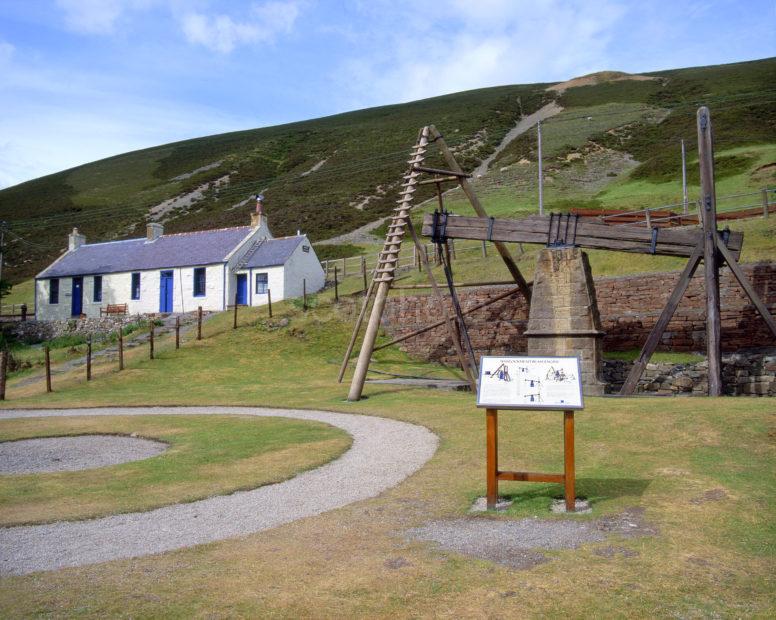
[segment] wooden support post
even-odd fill
[[[271,291],[268,287],[267,291],[268,305],[268,314],[269,318],[272,318],[272,304],[271,295]]]
[[[420,271],[419,262],[417,256],[417,249],[414,245],[413,248],[413,267],[417,267]]]
[[[704,267],[706,302],[706,330],[708,373],[708,396],[718,396],[722,395],[721,374],[720,319],[719,281],[717,254],[716,199],[715,193],[713,137],[710,113],[707,107],[703,106],[697,110],[698,149],[700,173],[704,239]]]
[[[769,218],[769,208],[768,189],[763,187],[762,191],[763,213],[763,218]]]
[[[690,258],[678,280],[660,316],[648,336],[639,356],[636,360],[620,391],[620,396],[628,396],[633,394],[646,366],[657,347],[663,334],[675,312],[700,262],[703,252],[703,245],[699,244],[694,253]]]
[[[487,242],[483,240],[481,243],[482,243],[482,257],[485,258],[487,257]]]
[[[3,350],[0,354],[0,400],[5,400],[6,392],[7,369],[9,352],[7,350]]]
[[[368,306],[369,304],[372,293],[375,290],[374,279],[370,284],[365,295],[363,304],[355,325],[345,353],[343,361],[341,365],[338,377],[338,383],[341,383],[351,355],[356,340]]]
[[[487,510],[495,510],[498,498],[498,431],[497,427],[498,423],[498,411],[495,409],[486,409],[486,479],[487,483],[486,500]]]
[[[455,247],[455,241],[454,239],[450,239],[448,243],[449,243],[449,251],[451,252],[452,258],[453,260],[457,260],[456,252]]]
[[[123,336],[123,332],[120,326],[118,333],[118,357],[119,371],[124,370],[124,357]]]
[[[203,311],[202,306],[198,306],[197,323],[197,340],[202,340],[202,325]]]
[[[334,284],[335,302],[339,302],[338,289],[338,271],[336,266],[335,264],[334,271]]]
[[[45,361],[46,387],[47,392],[50,393],[52,392],[51,370],[50,353],[50,348],[47,344],[44,349]]]
[[[645,213],[645,222],[647,227],[651,229],[651,217],[650,210],[647,208],[644,213]]]
[[[366,260],[364,256],[362,256],[361,259],[362,274],[363,282],[363,288],[365,294],[368,288],[367,275]]]
[[[306,279],[303,279],[303,311],[307,311],[308,307],[307,302],[306,283]]]
[[[530,302],[531,296],[531,290],[510,253],[508,248],[502,242],[494,242],[494,245],[499,253],[513,278],[520,288],[527,301]],[[447,146],[441,134],[433,125],[429,127],[432,140],[436,141],[440,152],[452,171],[457,172],[463,172],[452,153]],[[477,196],[466,178],[460,176],[459,181],[461,187],[478,216],[483,218],[488,217]]]
[[[87,341],[86,367],[86,380],[89,381],[91,380],[92,370],[92,336],[90,335]]]
[[[343,259],[343,272],[342,274],[344,279],[347,275],[347,273],[346,262],[347,258],[345,256]]]
[[[575,512],[575,463],[574,442],[574,410],[564,411],[564,489],[565,503],[567,512]]]
[[[238,310],[237,295],[235,295],[234,311],[233,316],[233,329],[237,329],[238,321]]]
[[[390,286],[390,281],[381,281],[378,285],[372,310],[366,329],[347,400],[352,402],[360,400],[366,375],[376,339],[380,323]]]
[[[176,350],[180,348],[180,316],[176,317],[175,332],[175,346]]]
[[[22,322],[26,322],[27,318],[27,314],[28,308],[26,304],[21,304],[21,320]],[[767,200],[767,193],[766,195],[766,202]]]
[[[149,359],[152,360],[154,359],[154,320],[150,318],[149,327]]]

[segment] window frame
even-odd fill
[[[131,283],[130,300],[140,300],[141,280],[141,272],[131,272]]]
[[[93,302],[97,303],[101,303],[103,299],[103,279],[102,275],[94,275],[93,278],[93,293],[92,298]]]
[[[255,277],[254,282],[255,286],[254,291],[255,294],[267,294],[269,289],[268,272],[261,272],[259,273],[255,273]],[[264,277],[263,287],[259,287],[259,279],[260,275]]]
[[[195,267],[193,270],[193,274],[192,293],[193,297],[206,297],[206,282],[207,278],[206,273],[206,267]],[[201,290],[198,291],[198,274],[201,274]]]
[[[50,305],[54,305],[59,304],[60,284],[60,278],[50,278],[49,281],[49,289],[48,302]]]

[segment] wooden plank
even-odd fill
[[[497,241],[494,245],[510,273],[520,288],[526,300],[530,303],[531,295],[531,290],[508,249],[503,243]],[[433,125],[429,127],[432,138],[437,144],[440,152],[449,166],[458,174],[463,172],[452,153],[447,146],[441,133],[433,126]],[[467,179],[462,177],[459,182],[461,187],[474,210],[480,218],[484,218],[488,217],[482,205]]]
[[[701,185],[701,209],[703,224],[704,262],[704,273],[706,300],[706,330],[708,373],[708,396],[720,396],[722,392],[721,369],[721,325],[719,291],[719,279],[717,253],[716,200],[715,190],[713,137],[710,111],[703,105],[697,112],[698,151]]]
[[[447,170],[424,166],[414,165],[413,170],[426,173],[442,175],[448,177],[452,177],[456,179],[461,178],[471,178],[472,174],[464,173],[459,167],[455,170]],[[433,182],[437,182],[436,178]]]
[[[486,501],[487,509],[492,510],[496,508],[498,497],[498,432],[497,428],[498,412],[496,409],[486,409]]]
[[[575,450],[574,427],[574,410],[564,411],[564,492],[566,508],[566,512],[575,512]]]
[[[703,251],[703,245],[699,243],[680,276],[660,316],[650,332],[638,358],[635,362],[620,391],[620,396],[628,396],[633,394],[646,365],[654,352],[663,334],[675,312],[700,262]]]
[[[761,299],[756,292],[735,260],[719,238],[717,240],[719,250],[728,265],[741,286],[747,294],[766,323],[775,337],[776,335],[776,322]]]
[[[531,482],[543,482],[564,484],[564,474],[559,474],[545,473],[527,472],[499,471],[497,475],[497,480]]]
[[[576,246],[588,248],[652,254],[651,231],[636,227],[612,226],[580,218],[574,243]],[[546,244],[548,239],[549,216],[539,223],[535,217],[522,220],[494,219],[491,239],[495,241]],[[654,254],[687,257],[691,256],[698,243],[703,237],[703,232],[699,230],[660,229],[658,236]],[[477,240],[488,240],[488,220],[474,217],[449,216],[447,220],[446,235],[450,238]],[[739,254],[743,243],[743,233],[731,231],[728,242],[728,248],[735,257]],[[424,236],[432,236],[432,216],[426,214],[424,218],[422,231]]]

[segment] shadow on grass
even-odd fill
[[[576,495],[589,501],[591,507],[604,501],[627,497],[636,499],[641,497],[652,482],[648,479],[614,478],[576,478]],[[510,488],[503,484],[499,486],[500,495],[514,501],[515,509],[530,509],[547,510],[552,500],[563,497],[563,487],[558,484],[552,484],[532,485],[527,488]]]

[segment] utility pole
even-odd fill
[[[683,201],[683,212],[686,216],[688,213],[688,200],[687,187],[686,164],[686,156],[685,143],[684,139],[681,139],[682,172],[682,179]]]
[[[539,207],[539,215],[543,215],[543,181],[542,158],[542,144],[541,123],[541,119],[537,123],[538,158],[538,185]]]

